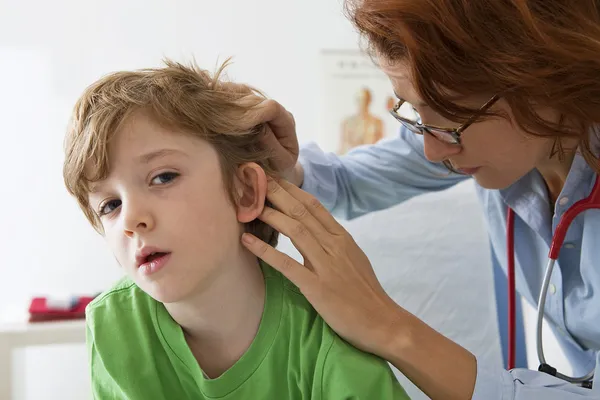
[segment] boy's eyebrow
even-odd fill
[[[166,148],[162,149],[143,154],[137,157],[138,162],[146,164],[157,158],[164,157],[170,155],[177,154],[187,156],[187,154],[180,150],[174,149],[170,149]],[[102,185],[101,183],[91,183],[89,186],[89,193],[95,193],[101,191]]]
[[[89,194],[93,194],[99,192],[101,188],[102,187],[98,184],[93,184],[93,183],[89,185],[88,190]]]
[[[163,157],[169,155],[176,154],[183,155],[187,155],[185,153],[179,150],[175,149],[162,149],[154,151],[138,156],[138,162],[147,164],[148,163],[157,158]]]

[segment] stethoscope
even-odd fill
[[[543,351],[542,326],[546,298],[553,269],[566,235],[569,226],[577,215],[589,209],[600,209],[600,176],[597,176],[593,189],[588,197],[577,202],[564,213],[557,226],[551,243],[546,270],[538,301],[536,336],[538,358],[540,363],[538,370],[552,375],[569,382],[591,388],[594,375],[594,369],[582,377],[571,377],[560,373],[546,362]],[[515,304],[515,292],[514,235],[514,211],[509,207],[507,217],[507,244],[508,268],[508,370],[513,369],[515,364],[515,331],[516,327]]]

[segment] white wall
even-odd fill
[[[0,320],[18,317],[26,308],[28,299],[35,294],[72,293],[87,294],[106,289],[121,273],[100,237],[91,228],[64,189],[61,176],[63,135],[70,109],[83,88],[102,75],[113,70],[156,66],[165,55],[184,62],[192,56],[207,69],[229,56],[236,56],[228,74],[237,80],[252,83],[289,108],[296,117],[302,142],[316,138],[318,110],[319,49],[355,48],[357,38],[342,14],[339,0],[204,0],[152,1],[0,0],[0,168],[3,180],[0,186],[0,272]],[[385,286],[399,302],[437,328],[474,351],[483,352],[493,362],[499,361],[492,295],[491,277],[484,231],[472,188],[468,183],[450,191],[414,200],[397,208],[360,219],[347,225],[371,258]],[[18,377],[16,399],[87,399],[87,376],[84,346],[64,346],[50,349],[32,349],[17,353],[15,364],[28,374]],[[469,278],[470,292],[464,287],[465,277]]]

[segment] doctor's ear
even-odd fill
[[[246,163],[239,166],[237,170],[234,184],[237,212],[237,218],[240,223],[247,223],[256,219],[263,211],[265,204],[267,189],[267,178],[264,170],[257,163]]]

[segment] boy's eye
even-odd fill
[[[152,179],[151,183],[155,185],[159,185],[166,184],[172,181],[179,176],[179,174],[174,172],[166,172],[160,174],[156,176]]]
[[[120,206],[121,204],[121,200],[110,200],[108,201],[103,203],[100,207],[99,211],[99,215],[102,216],[110,213]]]

